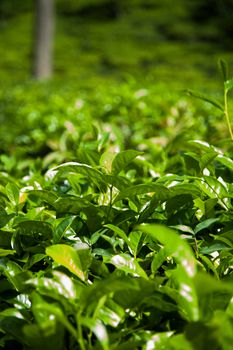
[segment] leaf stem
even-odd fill
[[[113,185],[110,185],[109,190],[109,206],[107,216],[107,220],[109,220],[109,218],[111,211],[112,207],[113,195]]]
[[[79,321],[81,317],[81,309],[79,313],[78,312],[77,323],[78,339],[77,339],[80,346],[80,349],[82,350],[86,350],[85,344],[84,343],[83,334],[81,322],[79,322]]]
[[[232,142],[233,140],[233,134],[230,122],[228,110],[227,95],[228,91],[225,87],[224,92],[224,114],[226,118],[227,123],[229,132],[231,137]]]

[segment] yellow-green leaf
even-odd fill
[[[85,270],[83,267],[82,262],[78,253],[73,247],[63,244],[57,244],[46,248],[46,254],[50,256],[54,261],[61,265],[65,267],[71,272],[81,279],[83,281],[85,281]]]

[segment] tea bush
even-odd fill
[[[144,86],[132,79],[124,83],[103,87],[96,91],[31,83],[13,88],[10,93],[4,90],[1,95],[1,117],[4,122],[1,136],[0,209],[0,298],[0,348],[5,349],[141,349],[146,350],[155,349],[188,350],[208,348],[230,350],[232,346],[233,293],[232,272],[232,199],[233,195],[232,178],[233,167],[232,146],[223,117],[212,106],[169,91],[162,85],[148,84]],[[192,95],[218,105],[222,103],[192,91]],[[232,88],[232,80],[226,80],[225,88]]]

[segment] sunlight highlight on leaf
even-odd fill
[[[192,277],[195,275],[196,269],[196,261],[194,257],[191,249],[187,242],[183,239],[174,231],[164,226],[158,225],[140,225],[139,228],[143,231],[149,234],[154,239],[159,241],[163,244],[169,255],[173,256],[182,265],[189,276]]]
[[[106,259],[106,262],[112,263],[114,265],[119,269],[122,270],[127,273],[133,274],[133,275],[142,277],[146,279],[148,279],[148,277],[144,270],[140,266],[136,259],[126,254],[120,254],[113,256],[110,260]]]
[[[46,254],[53,258],[53,260],[65,267],[71,272],[81,279],[83,281],[87,280],[85,275],[87,266],[85,268],[85,264],[83,264],[82,258],[79,254],[77,250],[74,249],[74,248],[64,244],[57,244],[46,248]]]

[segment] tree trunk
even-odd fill
[[[54,0],[35,0],[35,6],[36,4],[35,13],[35,36],[34,59],[34,76],[37,80],[41,80],[50,78],[52,74],[52,70],[53,62],[52,63],[53,55],[53,47],[54,17]]]

